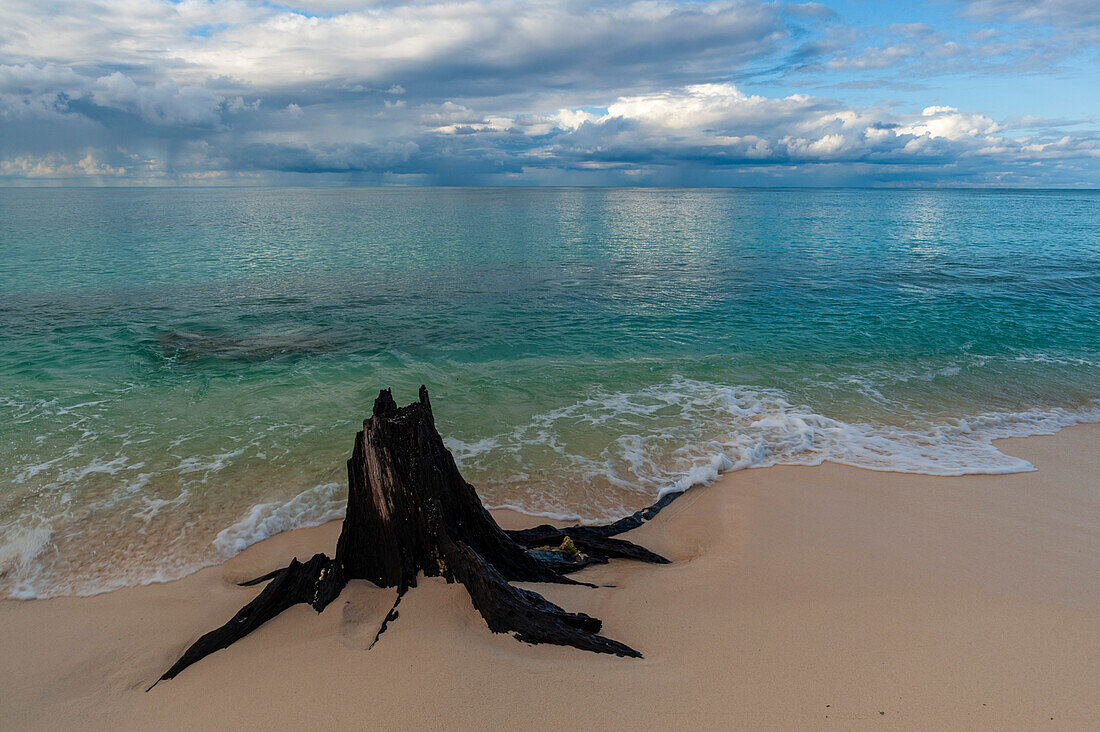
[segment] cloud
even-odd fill
[[[1007,17],[1013,21],[1072,26],[1087,26],[1100,25],[1100,6],[1092,0],[964,0],[963,4],[967,13],[973,16],[984,18],[995,17]]]
[[[149,123],[160,125],[214,126],[219,122],[223,99],[206,88],[196,85],[180,87],[170,80],[163,80],[147,86],[139,86],[130,78],[118,71],[98,79],[90,87],[92,101],[98,106],[136,113]]]
[[[84,94],[87,81],[70,68],[48,63],[40,67],[32,64],[8,65],[0,64],[0,120],[19,118],[49,118],[65,114],[68,96]]]
[[[0,37],[0,54],[10,59],[43,60],[70,66],[154,67],[168,71],[181,86],[220,76],[248,87],[269,89],[318,84],[380,86],[394,94],[417,85],[446,85],[451,94],[485,87],[485,76],[491,75],[495,94],[506,84],[517,88],[536,79],[557,86],[614,87],[629,71],[630,83],[663,80],[676,73],[714,74],[773,50],[790,34],[778,5],[746,0],[707,0],[683,3],[664,0],[599,3],[542,0],[514,3],[503,0],[446,0],[405,5],[326,5],[324,15],[280,5],[250,4],[234,0],[114,0],[98,3],[58,0],[51,4],[51,22],[45,22],[40,6],[25,0],[15,0],[0,11],[0,26],[6,22],[11,30]]]
[[[880,25],[851,25],[840,22],[829,23],[799,49],[797,71],[809,77],[845,75],[846,79],[829,78],[827,84],[833,88],[854,88],[874,75],[878,84],[897,86],[914,80],[956,76],[1042,74],[1046,76],[1072,76],[1080,72],[1079,62],[1095,63],[1100,45],[1100,5],[1090,0],[962,0],[956,6],[959,14],[948,23],[910,22],[920,11],[896,14],[908,22],[891,22]]]
[[[86,101],[100,108],[131,113],[154,125],[165,126],[217,126],[223,111],[238,112],[257,105],[246,103],[241,97],[227,99],[205,87],[196,85],[180,86],[170,79],[140,85],[128,76],[118,71],[95,78],[83,75],[73,69],[49,63],[39,67],[32,64],[14,65],[0,65],[0,117],[55,118],[73,112],[74,102]]]
[[[337,144],[299,145],[255,144],[247,145],[228,152],[227,164],[231,169],[315,173],[333,173],[366,172],[383,173],[402,169],[412,156],[419,152],[419,147],[414,141],[388,143],[382,147],[359,144]]]
[[[988,135],[999,130],[1000,126],[989,118],[981,115],[960,113],[958,109],[946,106],[930,106],[922,110],[920,120],[911,122],[896,129],[898,135],[911,135],[918,138],[926,136],[931,139],[942,137],[951,140]]]
[[[738,181],[755,172],[791,184],[819,183],[822,170],[835,182],[924,180],[935,170],[940,177],[970,184],[1057,181],[1057,176],[1073,175],[1096,182],[1100,139],[1095,133],[1013,136],[1004,135],[1007,127],[986,116],[938,104],[912,113],[846,105],[838,100],[797,94],[784,97],[750,96],[731,84],[700,84],[615,98],[603,104],[542,114],[488,115],[452,101],[410,109],[387,109],[400,116],[394,132],[387,129],[376,142],[304,139],[292,128],[279,134],[267,128],[251,142],[231,133],[189,143],[177,151],[171,168],[117,162],[86,165],[52,156],[44,159],[16,158],[1,174],[28,178],[118,176],[194,180],[217,171],[222,178],[237,176],[356,176],[356,180],[375,182],[411,179],[421,182],[491,182],[561,180],[566,173],[579,183],[598,173],[601,182]],[[135,103],[130,85],[118,84],[124,93],[110,103]],[[283,119],[299,119],[289,104]],[[1050,171],[1035,170],[1036,163],[1051,165]],[[84,152],[80,159],[101,160]]]
[[[1029,137],[1009,138],[996,135],[1003,127],[985,115],[966,113],[947,106],[930,106],[915,114],[898,114],[881,109],[849,107],[835,100],[796,95],[778,99],[746,94],[730,84],[707,84],[618,99],[607,105],[604,115],[566,110],[540,120],[551,128],[498,119],[489,124],[466,122],[472,134],[488,136],[527,134],[532,140],[523,157],[525,166],[564,165],[582,169],[590,165],[705,166],[775,166],[853,163],[889,170],[889,174],[903,179],[907,170],[932,164],[969,167],[978,181],[989,162],[975,158],[995,155],[1000,166],[996,175],[1009,173],[1040,158],[1085,162],[1100,155],[1100,141],[1094,136],[1064,136],[1057,140]]]
[[[963,0],[964,15],[983,22],[1016,23],[1029,35],[1035,34],[1038,28],[1051,29],[1043,40],[1048,45],[1072,51],[1081,51],[1090,55],[1095,60],[1100,54],[1100,4],[1092,0]]]
[[[113,166],[99,161],[91,152],[72,163],[61,155],[36,156],[21,156],[8,160],[0,160],[0,176],[7,176],[25,178],[66,179],[103,176],[114,177],[126,176],[127,171],[125,167]]]
[[[837,13],[826,5],[818,2],[805,2],[788,4],[784,6],[784,11],[789,14],[797,16],[802,16],[817,19],[832,19],[838,17]]]
[[[856,25],[825,3],[779,3],[750,0],[613,0],[596,4],[577,0],[422,0],[408,4],[363,0],[305,0],[291,4],[243,0],[51,0],[47,9],[35,0],[11,0],[0,4],[0,172],[4,180],[198,182],[211,180],[492,183],[507,182],[703,183],[812,182],[890,183],[921,182],[1096,184],[1098,180],[1096,113],[1084,102],[1048,113],[1066,120],[1042,120],[1042,100],[1022,99],[1012,111],[972,109],[965,94],[951,93],[949,80],[1009,79],[1038,70],[1064,80],[1089,59],[1081,41],[1098,23],[1094,4],[1054,0],[963,3],[953,23],[929,22],[918,13],[884,13],[880,26]],[[1024,33],[1022,24],[1042,24],[1042,31]]]
[[[830,70],[858,70],[881,69],[892,67],[907,61],[919,53],[914,46],[907,44],[900,44],[884,48],[869,48],[854,56],[840,56],[830,59],[826,65]]]

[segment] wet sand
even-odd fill
[[[737,472],[682,497],[650,524],[626,536],[675,560],[659,567],[620,562],[587,570],[578,577],[615,588],[536,586],[550,601],[603,618],[606,634],[640,649],[643,660],[621,659],[550,646],[533,647],[489,632],[460,586],[426,579],[402,601],[400,616],[371,651],[366,651],[395,593],[355,581],[322,615],[298,605],[246,638],[146,693],[144,689],[198,636],[224,622],[259,590],[232,584],[334,546],[339,524],[275,536],[226,563],[172,583],[127,589],[94,597],[0,602],[0,728],[17,729],[379,727],[549,729],[604,728],[1009,728],[1094,729],[1100,722],[1100,439],[1100,425],[1085,425],[1045,437],[1000,441],[1000,449],[1032,461],[1037,473],[949,478],[881,473],[838,466],[770,468]],[[512,528],[539,521],[502,511],[497,518]]]

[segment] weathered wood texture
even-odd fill
[[[463,584],[492,632],[510,632],[523,642],[565,645],[595,652],[637,657],[641,654],[626,645],[599,635],[601,621],[588,615],[566,611],[534,592],[511,586],[511,581],[580,584],[564,575],[616,557],[663,564],[669,560],[642,547],[614,536],[642,525],[674,499],[672,494],[643,510],[606,526],[577,526],[561,529],[545,525],[519,531],[503,531],[483,506],[474,488],[463,479],[436,429],[427,391],[422,385],[418,401],[399,409],[388,390],[381,391],[347,462],[349,482],[348,505],[334,560],[320,553],[304,564],[295,559],[289,566],[242,584],[268,583],[264,590],[223,626],[200,637],[159,680],[170,679],[198,660],[235,642],[294,604],[308,603],[320,613],[352,579],[367,580],[381,587],[397,587],[397,601],[378,632],[397,617],[396,606],[404,592],[416,585],[417,575],[440,576]]]

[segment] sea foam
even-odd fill
[[[985,414],[906,427],[843,422],[795,405],[775,390],[727,386],[677,377],[667,383],[636,391],[600,394],[534,417],[531,422],[501,434],[469,441],[444,438],[461,468],[508,463],[502,456],[520,454],[532,447],[547,447],[560,455],[570,471],[553,477],[564,482],[600,479],[606,483],[635,487],[639,504],[715,481],[721,474],[735,470],[780,465],[818,465],[828,461],[871,470],[944,476],[1017,473],[1036,469],[1028,461],[1003,453],[992,444],[995,439],[1054,433],[1067,425],[1100,421],[1100,406],[1074,411],[1059,408]],[[224,557],[233,556],[256,542],[286,530],[316,526],[343,516],[345,498],[343,483],[327,483],[301,492],[288,501],[256,504],[239,521],[219,532],[213,543]],[[638,422],[640,427],[670,406],[679,408],[676,424],[654,432],[621,434],[596,457],[569,453],[562,443],[568,441],[562,432],[578,421],[620,431],[626,422]],[[637,508],[632,504],[593,510],[580,505],[564,511],[532,500],[489,502],[489,508],[512,510],[535,517],[586,522],[607,520]],[[530,478],[522,472],[511,477]]]
[[[345,500],[343,484],[327,483],[303,491],[285,503],[272,502],[255,505],[239,521],[219,532],[212,543],[226,558],[236,555],[252,544],[286,530],[316,526],[341,517],[344,511]]]
[[[827,461],[873,470],[945,476],[1016,473],[1035,469],[1028,461],[1004,453],[992,444],[995,439],[1053,433],[1076,423],[1100,421],[1100,404],[1074,410],[1055,408],[981,414],[937,421],[916,421],[902,425],[837,420],[796,404],[776,390],[722,385],[678,377],[659,385],[635,391],[598,394],[565,407],[538,415],[528,424],[498,435],[464,443],[448,439],[461,467],[484,475],[525,455],[551,458],[563,473],[600,479],[608,485],[633,486],[654,498],[715,481],[720,474],[733,470],[776,465],[817,465]],[[597,451],[569,451],[569,433],[584,424],[619,436]],[[544,506],[511,502],[508,506],[537,515],[574,515]],[[591,519],[605,519],[629,508],[621,505]],[[526,472],[521,468],[514,477],[521,478]]]
[[[729,471],[778,465],[817,465],[828,461],[873,470],[948,476],[981,473],[996,474],[1035,470],[1028,461],[998,451],[994,439],[1053,433],[1068,425],[1100,421],[1100,404],[1091,404],[1079,409],[1051,408],[978,414],[934,421],[913,419],[903,424],[845,421],[820,414],[777,390],[676,378],[638,390],[598,392],[570,404],[534,415],[529,421],[496,434],[444,438],[464,474],[481,490],[487,505],[560,520],[588,522],[612,520],[664,495],[708,484]],[[0,531],[0,578],[11,598],[47,597],[62,594],[93,594],[125,586],[173,580],[241,552],[250,545],[283,531],[320,525],[344,514],[345,484],[328,481],[301,491],[288,500],[260,502],[243,511],[237,520],[221,529],[198,526],[193,531],[211,536],[209,550],[201,555],[173,554],[141,566],[120,565],[110,577],[55,576],[43,563],[57,556],[55,526],[40,516],[30,523],[9,524]],[[100,502],[103,510],[127,509],[143,526],[169,512],[189,511],[192,499],[185,488],[174,497],[156,498],[139,495],[149,476],[143,472],[136,481],[112,492]],[[204,485],[237,455],[229,450],[210,459],[184,458],[179,467],[200,476]],[[67,470],[66,476],[111,475],[125,463],[118,458]]]

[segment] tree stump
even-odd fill
[[[399,409],[389,390],[381,390],[347,461],[349,488],[347,509],[334,559],[319,553],[304,564],[295,559],[286,567],[242,584],[269,584],[226,624],[200,637],[157,681],[170,679],[211,653],[227,647],[294,604],[307,603],[320,612],[337,597],[349,580],[362,579],[381,587],[397,587],[397,601],[379,629],[378,636],[397,615],[396,606],[422,573],[462,583],[492,632],[511,632],[520,641],[571,646],[588,651],[634,657],[642,655],[628,646],[600,635],[601,621],[584,614],[567,612],[534,592],[511,586],[512,581],[581,584],[565,576],[587,566],[617,557],[664,564],[669,560],[633,543],[612,537],[645,523],[675,498],[675,493],[626,518],[604,526],[577,526],[561,529],[546,525],[519,531],[503,531],[482,504],[474,488],[464,480],[436,428],[426,388],[420,386],[419,401]]]

